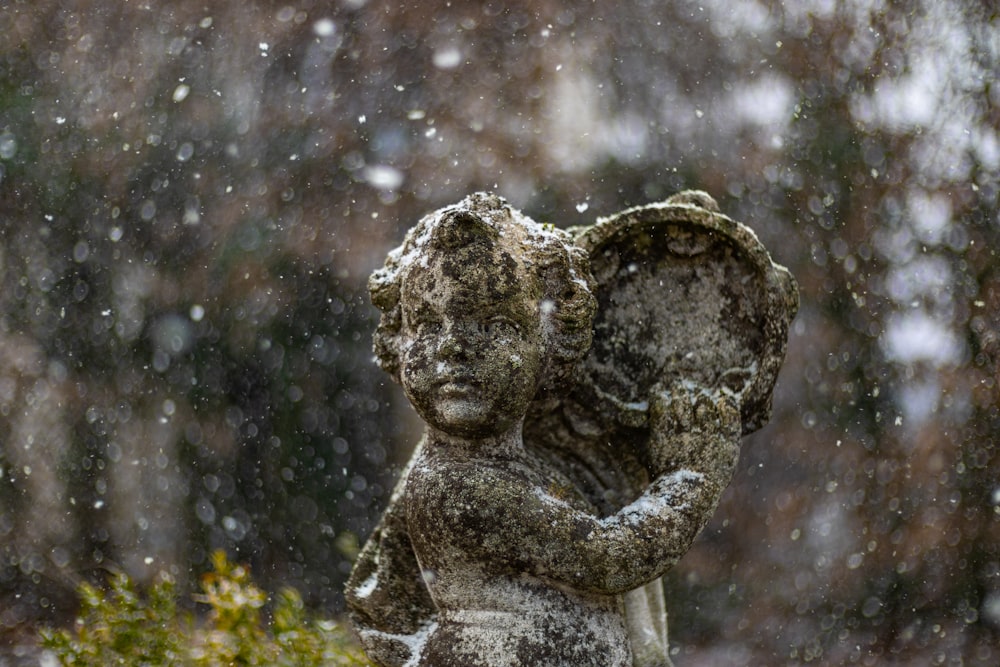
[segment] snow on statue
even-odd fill
[[[383,666],[474,667],[653,667],[670,665],[661,576],[681,558],[709,519],[735,470],[742,436],[766,422],[773,387],[798,299],[793,279],[774,263],[749,229],[719,214],[715,202],[702,192],[684,192],[663,203],[628,210],[586,228],[567,231],[534,222],[494,195],[476,194],[422,218],[369,281],[373,301],[383,314],[374,340],[378,362],[400,385],[427,427],[381,521],[361,553],[347,587],[347,604],[368,657]]]

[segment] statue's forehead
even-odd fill
[[[503,310],[515,316],[529,314],[537,309],[536,282],[513,257],[501,251],[491,256],[489,261],[471,262],[459,265],[445,257],[413,264],[403,277],[401,299],[404,311],[413,313],[427,308],[459,317],[484,310]]]
[[[404,273],[402,281],[403,292],[428,291],[439,294],[446,292],[478,294],[485,294],[494,298],[512,296],[525,283],[531,282],[524,266],[523,258],[518,258],[517,249],[508,248],[509,244],[476,242],[459,248],[437,248],[430,250],[418,261],[411,264]]]

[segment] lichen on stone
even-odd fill
[[[794,280],[769,257],[751,230],[721,215],[708,194],[688,191],[663,203],[631,209],[571,233],[536,223],[494,195],[476,194],[422,218],[369,281],[373,302],[383,313],[374,339],[377,362],[398,381],[427,427],[379,525],[360,554],[347,588],[347,600],[358,634],[370,657],[380,665],[492,667],[536,666],[660,667],[670,664],[661,576],[682,557],[713,512],[736,467],[741,435],[765,423],[796,300]]]

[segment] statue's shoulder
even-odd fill
[[[521,460],[487,457],[477,458],[450,455],[446,453],[429,453],[425,451],[415,463],[409,475],[406,494],[407,503],[417,507],[441,506],[449,511],[458,508],[467,511],[479,508],[489,511],[491,507],[513,507],[535,492],[541,483],[539,473]]]

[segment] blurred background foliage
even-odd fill
[[[17,643],[38,624],[72,617],[76,584],[119,569],[146,583],[164,569],[189,591],[215,548],[249,564],[266,590],[294,585],[312,607],[337,611],[353,552],[371,529],[421,428],[398,391],[369,361],[374,318],[365,279],[421,214],[479,189],[495,190],[536,219],[565,227],[695,186],[713,193],[727,214],[750,225],[800,283],[802,299],[769,425],[746,440],[741,467],[712,524],[667,580],[677,664],[996,665],[1000,659],[1000,403],[997,386],[1000,349],[1000,18],[991,0],[688,0],[579,3],[559,1],[398,3],[373,0],[270,2],[8,0],[0,4],[0,628],[0,645]]]

